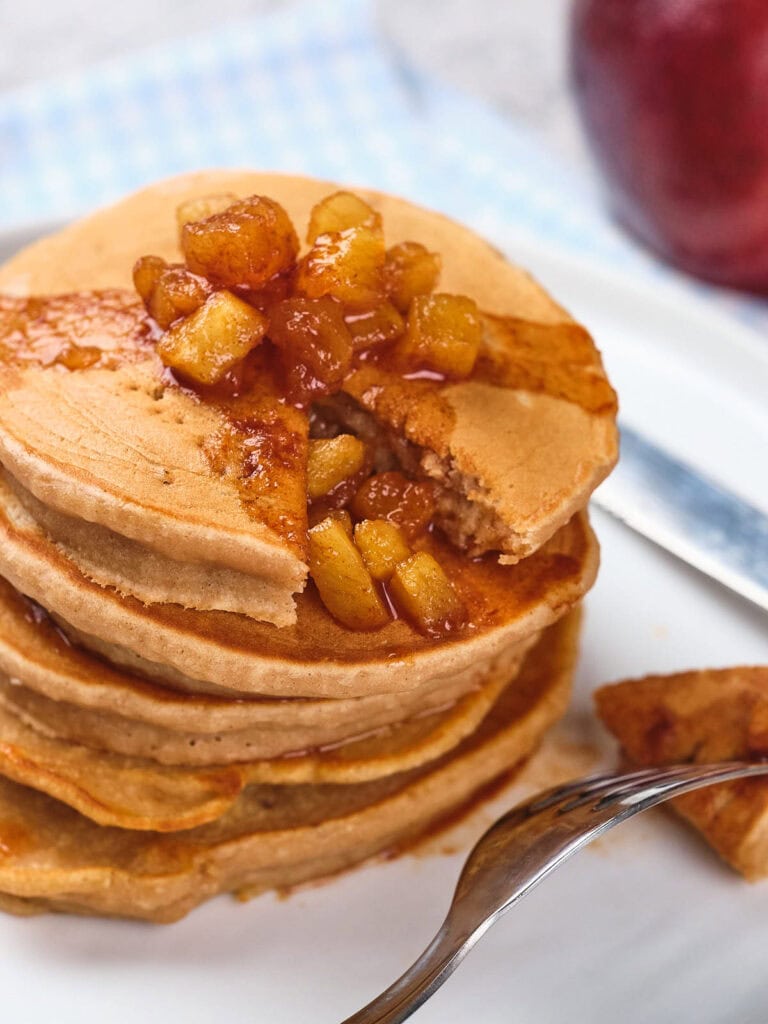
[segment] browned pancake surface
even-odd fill
[[[8,910],[54,909],[170,921],[183,916],[189,909],[218,892],[248,888],[249,892],[298,883],[339,871],[384,850],[390,850],[419,835],[464,804],[493,779],[509,770],[532,751],[545,730],[565,709],[576,651],[578,623],[573,615],[556,626],[530,654],[514,688],[509,686],[479,729],[458,748],[431,766],[383,780],[349,786],[252,786],[215,822],[183,833],[155,835],[97,826],[60,802],[0,778],[0,886]]]
[[[642,765],[687,762],[706,763],[768,756],[768,666],[690,672],[667,676],[652,676],[604,687],[596,692],[597,713],[621,744],[632,762]],[[719,855],[750,880],[768,875],[768,780],[756,778],[723,783],[688,794],[673,801],[676,810],[698,829]]]
[[[430,475],[458,474],[462,491],[503,524],[504,550],[511,561],[531,553],[584,505],[591,491],[609,471],[616,457],[615,398],[590,337],[534,281],[470,231],[444,217],[390,196],[362,191],[382,215],[389,243],[411,238],[442,254],[441,290],[469,295],[487,312],[485,353],[475,378],[454,384],[404,380],[376,362],[361,369],[347,381],[346,391],[386,429],[393,428],[417,449],[435,453],[444,465],[429,467]],[[25,250],[0,270],[0,289],[24,295],[88,288],[128,288],[134,259],[151,251],[174,261],[179,258],[173,209],[182,201],[211,193],[266,194],[280,201],[302,232],[313,204],[337,186],[304,178],[242,172],[213,171],[188,175],[157,184]],[[0,401],[0,454],[26,488],[62,510],[102,523],[108,507],[114,523],[114,503],[96,495],[76,501],[60,480],[47,483],[43,495],[42,469],[22,456],[25,443],[44,460],[55,457],[14,408],[5,418]],[[124,533],[141,528],[123,511]],[[31,400],[39,371],[18,400]],[[3,435],[16,440],[7,443],[2,453]]]

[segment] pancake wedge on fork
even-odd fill
[[[590,336],[530,278],[466,228],[398,198],[285,175],[210,170],[161,182],[28,247],[0,269],[0,904],[16,913],[49,909],[172,921],[217,891],[255,891],[325,876],[409,840],[461,807],[530,754],[565,708],[578,631],[578,606],[595,579],[600,556],[585,504],[617,459],[616,400]]]

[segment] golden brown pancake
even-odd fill
[[[209,824],[183,833],[156,835],[98,826],[55,799],[0,778],[0,889],[6,909],[17,913],[44,909],[169,921],[178,919],[203,900],[219,892],[245,890],[250,894],[270,888],[293,885],[340,871],[385,850],[391,850],[417,837],[463,806],[494,779],[512,769],[534,749],[543,732],[565,709],[576,651],[577,621],[572,615],[551,629],[528,657],[515,685],[507,688],[478,730],[456,749],[428,767],[360,785],[290,786],[259,785],[249,786],[224,816]]]
[[[499,548],[510,562],[531,553],[584,506],[592,490],[609,471],[616,458],[615,400],[590,337],[525,274],[467,229],[439,215],[387,195],[362,193],[382,214],[389,243],[414,238],[440,254],[444,265],[440,289],[471,295],[488,314],[488,350],[475,379],[453,384],[395,378],[382,367],[367,365],[352,375],[345,386],[349,400],[385,434],[393,433],[414,466],[439,482],[441,523],[459,540],[472,533],[474,550]],[[262,516],[265,488],[251,504],[251,530],[232,508],[232,480],[244,477],[233,464],[225,472],[220,514],[203,520],[193,510],[204,508],[222,483],[201,461],[199,437],[220,436],[223,423],[184,392],[167,387],[157,400],[156,366],[150,357],[104,370],[100,365],[72,372],[27,361],[0,397],[0,460],[24,487],[56,511],[99,524],[172,557],[205,560],[261,575],[275,574],[280,520],[287,517],[297,534],[301,509],[295,500]],[[266,194],[281,202],[301,231],[313,204],[337,186],[304,178],[212,170],[157,184],[21,252],[0,271],[0,291],[26,296],[95,289],[131,288],[130,271],[136,257],[152,252],[173,260],[179,258],[174,211],[179,202],[211,193]],[[68,453],[87,434],[90,445],[71,460]],[[297,473],[305,451],[297,444],[291,473]],[[302,433],[297,419],[283,426],[296,439]],[[51,409],[64,419],[51,430]],[[265,420],[266,394],[257,419]],[[192,472],[184,472],[190,455]]]
[[[706,763],[768,756],[768,666],[689,672],[665,676],[650,676],[601,688],[595,695],[598,714],[609,730],[617,737],[630,760],[639,766],[683,762]],[[673,803],[675,810],[695,827],[723,859],[750,880],[768,876],[768,779],[752,778],[718,784],[677,798]]]
[[[491,677],[512,677],[537,636],[533,634],[470,674],[432,680],[427,686],[402,693],[384,693],[347,700],[234,699],[176,691],[117,668],[68,642],[41,609],[30,604],[0,578],[0,675],[7,677],[14,704],[25,714],[40,722],[47,732],[96,747],[102,746],[105,732],[110,738],[109,749],[128,755],[148,757],[165,764],[210,765],[228,761],[278,757],[299,750],[330,746],[375,731],[412,717],[444,709]]]
[[[163,385],[162,367],[147,339],[147,323],[141,307],[127,292],[101,296],[20,300],[0,298],[0,354],[2,365],[0,461],[39,501],[62,513],[101,525],[169,558],[233,570],[266,579],[284,589],[283,602],[304,583],[305,572],[307,417],[279,400],[282,392],[267,366],[249,396],[227,403],[201,402],[184,391]],[[253,443],[259,442],[262,469],[249,475],[245,489],[243,462],[255,449],[219,443],[232,435],[234,422],[249,422]],[[94,365],[68,372],[48,354],[74,348],[98,352]]]
[[[369,735],[326,749],[300,751],[271,760],[248,759],[204,768],[162,765],[145,757],[129,757],[119,754],[121,733],[131,729],[130,721],[100,718],[96,739],[86,747],[73,735],[85,713],[71,705],[62,706],[0,679],[0,775],[49,794],[100,824],[140,830],[175,831],[191,828],[222,816],[248,784],[263,783],[286,785],[335,783],[349,785],[397,774],[437,759],[475,730],[507,685],[515,685],[508,675],[496,675],[446,709],[404,720]]]
[[[598,558],[597,545],[584,513],[579,513],[536,553],[515,566],[501,566],[491,557],[471,561],[435,536],[427,536],[423,543],[434,550],[472,615],[472,627],[439,640],[422,635],[399,619],[370,634],[343,628],[328,615],[311,586],[298,598],[296,626],[278,628],[230,613],[192,611],[176,605],[146,605],[89,581],[36,524],[8,486],[0,479],[0,573],[18,589],[77,628],[140,653],[144,659],[216,685],[223,680],[230,689],[266,696],[347,698],[410,690],[434,678],[470,673],[504,649],[549,625],[580,600],[595,578]]]
[[[250,616],[277,626],[288,625],[295,621],[294,595],[283,585],[267,578],[257,577],[228,568],[170,559],[140,544],[103,527],[55,511],[36,499],[10,475],[1,470],[4,479],[24,506],[51,538],[88,578],[103,586],[112,586],[120,593],[133,596],[144,603],[175,603],[192,609],[232,611]]]

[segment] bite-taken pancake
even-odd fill
[[[130,271],[138,258],[180,261],[176,208],[207,197],[269,196],[275,203],[267,212],[283,226],[268,261],[268,289],[251,262],[238,279],[241,297],[254,298],[253,317],[265,315],[271,342],[290,329],[296,302],[342,298],[347,324],[363,357],[354,359],[333,395],[321,395],[316,408],[325,424],[364,436],[377,457],[431,482],[436,506],[434,521],[470,555],[489,551],[511,563],[535,551],[583,506],[616,459],[615,399],[591,339],[539,286],[466,228],[397,198],[362,191],[375,221],[320,235],[316,205],[335,188],[327,183],[278,175],[218,171],[188,175],[154,186],[26,249],[0,270],[0,353],[6,366],[0,400],[0,460],[17,484],[48,509],[47,528],[56,541],[72,541],[73,520],[85,520],[117,535],[101,560],[83,559],[92,578],[144,600],[166,600],[192,606],[194,583],[162,590],[162,560],[196,563],[257,577],[273,588],[252,597],[251,616],[284,625],[290,617],[284,601],[301,588],[305,567],[307,412],[284,402],[285,380],[276,380],[274,354],[262,344],[250,355],[242,393],[196,395],[173,384],[158,360],[154,334],[134,291]],[[212,306],[228,271],[206,263],[208,236],[194,223],[185,227],[186,303],[196,287]],[[383,224],[387,245],[380,292],[357,279],[342,293],[327,284],[328,265],[346,245],[369,274]],[[452,349],[433,345],[431,358],[405,373],[380,342],[401,333],[396,349],[424,350],[435,328],[464,332]],[[132,550],[125,541],[146,548],[154,582],[107,565],[111,558],[125,565]],[[413,290],[413,269],[433,275],[421,294],[404,293],[403,279]],[[281,224],[286,212],[297,231],[309,227],[310,248],[300,251],[293,226]],[[288,313],[267,305],[286,293],[293,286]],[[281,273],[299,255],[292,286]],[[239,299],[226,313],[248,318]],[[163,323],[163,311],[147,302]]]
[[[703,763],[768,757],[768,666],[746,666],[641,678],[603,687],[596,692],[597,711],[603,722],[618,739],[630,762],[642,766],[684,762]],[[720,856],[748,879],[754,880],[768,876],[768,779],[749,778],[721,783],[678,797],[672,803],[674,809],[697,829]]]
[[[474,734],[434,764],[383,779],[356,785],[250,785],[223,816],[212,823],[180,833],[161,835],[98,825],[52,798],[0,777],[0,905],[13,914],[48,910],[140,918],[161,922],[177,920],[202,901],[219,892],[236,891],[250,896],[267,889],[289,886],[334,874],[381,852],[390,852],[419,837],[472,801],[473,797],[493,780],[518,767],[566,705],[576,653],[578,624],[573,615],[554,626],[530,653],[514,686],[508,687]]]

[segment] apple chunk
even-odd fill
[[[324,198],[312,208],[307,233],[307,241],[311,246],[320,235],[344,231],[348,229],[362,226],[382,231],[382,220],[380,214],[354,193],[339,191]]]
[[[400,530],[395,524],[384,520],[365,520],[356,525],[354,533],[354,541],[361,553],[367,568],[375,580],[384,581],[389,579],[398,564],[410,556],[411,551]]]
[[[440,257],[417,242],[407,241],[389,248],[386,253],[384,274],[387,291],[394,306],[402,313],[406,313],[415,297],[432,292],[437,284],[441,267]]]
[[[263,288],[275,275],[286,273],[292,270],[298,251],[298,240],[288,213],[276,202],[264,196],[253,196],[237,202],[203,220],[184,224],[181,233],[181,243],[188,269],[208,279],[214,286],[228,288],[240,286],[256,290]]]
[[[328,517],[309,531],[309,565],[311,575],[323,603],[329,612],[343,625],[356,630],[371,630],[383,627],[391,618],[360,553],[338,517]]]
[[[205,385],[216,384],[264,338],[268,324],[267,317],[228,291],[215,292],[194,314],[175,323],[162,337],[158,343],[158,353],[164,363],[192,380]]]
[[[465,295],[437,294],[428,296],[418,296],[413,300],[408,315],[405,335],[398,344],[398,352],[403,360],[451,378],[464,378],[471,373],[478,355],[482,339],[482,324],[476,303]]]
[[[353,435],[343,434],[329,439],[310,440],[308,456],[308,497],[313,500],[326,495],[342,482],[360,472],[366,462],[366,445]]]
[[[390,593],[397,609],[427,635],[437,636],[460,629],[466,623],[467,615],[464,605],[454,590],[443,569],[433,556],[422,550],[397,565],[389,582]]]
[[[298,264],[296,278],[296,290],[309,298],[332,297],[342,303],[347,311],[368,309],[381,303],[385,298],[383,274],[385,254],[383,235],[379,229],[361,226],[319,236],[312,247]]]

